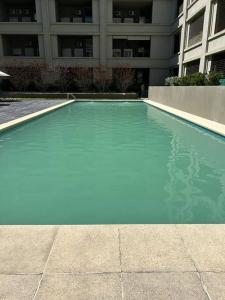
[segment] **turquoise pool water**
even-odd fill
[[[75,224],[174,223],[225,223],[225,140],[182,121],[143,103],[88,103],[73,104],[0,135],[0,224]]]

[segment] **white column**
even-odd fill
[[[183,68],[184,52],[186,40],[187,26],[186,20],[187,18],[187,10],[188,0],[184,0],[183,20],[184,20],[181,32],[180,50],[179,65],[179,76],[182,76],[184,71]]]
[[[204,18],[203,32],[202,43],[202,53],[200,61],[200,65],[199,72],[204,73],[206,72],[206,57],[208,41],[210,25],[211,7],[211,1],[208,1],[206,5],[205,13]]]

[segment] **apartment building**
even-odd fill
[[[125,65],[135,69],[137,81],[149,85],[162,85],[167,76],[179,74],[181,75],[197,71],[205,72],[211,70],[225,70],[225,0],[108,0],[0,0],[0,64],[13,64],[17,61],[27,64],[34,63],[46,63],[51,65],[82,66],[94,68],[100,65],[113,70],[121,65]]]
[[[216,71],[225,73],[225,0],[186,0],[180,1],[179,5],[178,16],[173,25],[173,29],[172,33],[174,42],[174,55],[171,60],[171,72],[174,74],[184,75],[197,72],[206,73],[210,71]]]

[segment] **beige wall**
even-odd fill
[[[189,113],[205,118],[209,120],[225,124],[225,87],[221,86],[210,87],[205,86],[203,87],[149,87],[149,100],[183,111]]]
[[[175,0],[153,0],[153,20],[152,24],[116,24],[112,22],[112,8],[113,0],[92,0],[93,16],[93,24],[56,23],[56,17],[55,0],[35,0],[37,13],[37,23],[12,23],[0,22],[0,64],[13,62],[17,60],[29,63],[32,61],[44,61],[50,64],[56,64],[60,63],[70,65],[98,66],[99,64],[111,67],[114,67],[119,64],[128,64],[134,68],[149,68],[151,74],[149,83],[158,85],[162,84],[169,71],[169,61],[171,53],[171,27],[172,17],[175,5]],[[38,35],[40,55],[38,58],[26,57],[7,57],[3,56],[2,39],[2,34],[33,34]],[[113,36],[121,36],[125,38],[129,36],[133,36],[142,38],[146,37],[151,38],[151,58],[112,58],[112,42]],[[58,52],[57,35],[93,35],[93,58],[68,58],[58,57]],[[121,2],[125,1],[129,0],[121,0]],[[147,2],[152,0],[145,0]]]

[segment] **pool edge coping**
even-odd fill
[[[77,101],[73,99],[74,100],[69,100],[59,104],[49,107],[45,109],[40,110],[36,112],[23,116],[2,124],[0,124],[0,133],[4,131],[12,128],[22,124],[26,122],[39,117],[48,113],[56,110],[63,107],[75,102]]]
[[[154,107],[166,112],[197,125],[213,132],[221,136],[225,137],[225,125],[202,117],[179,110],[156,102],[148,99],[144,99],[143,102]]]

